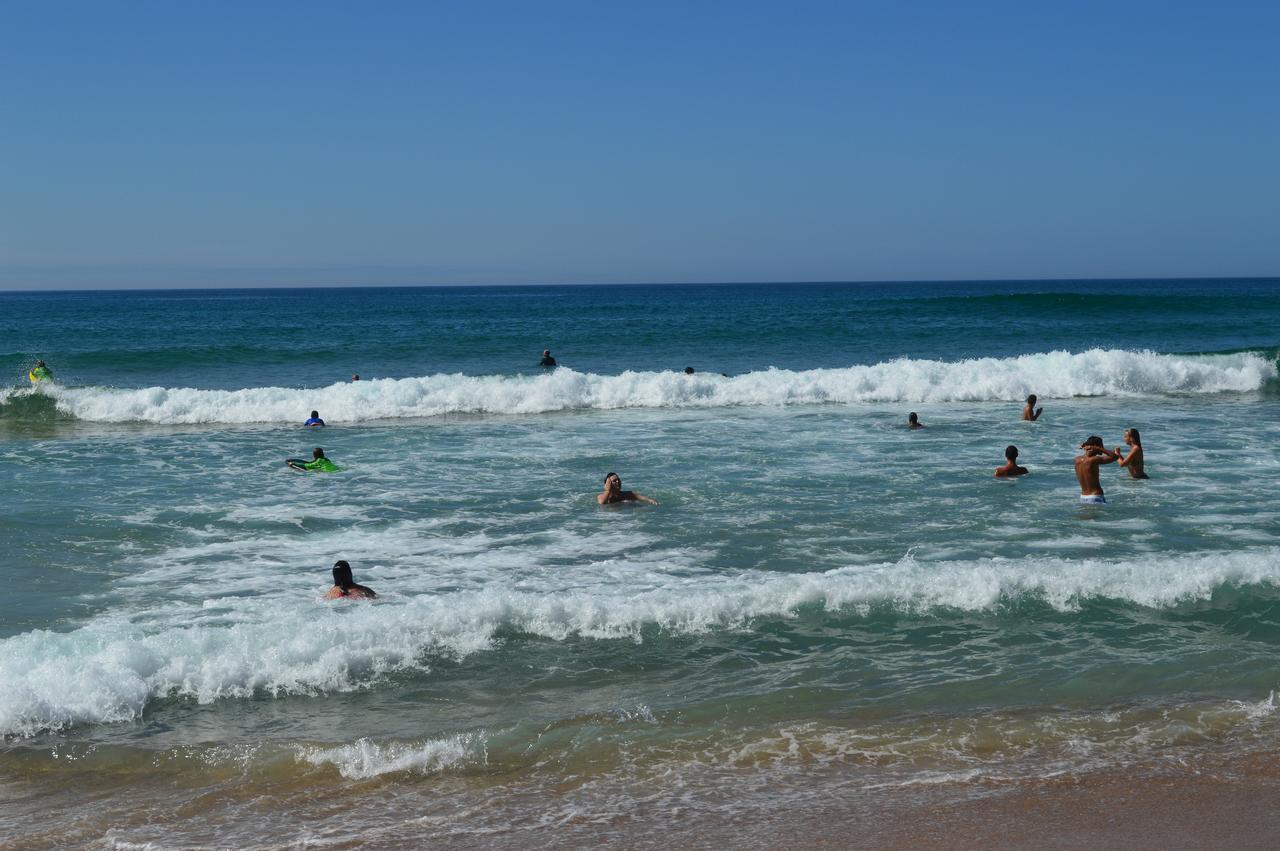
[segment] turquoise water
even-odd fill
[[[212,842],[359,836],[319,802],[357,800],[388,844],[429,833],[479,842],[498,831],[626,821],[658,809],[696,818],[801,805],[815,789],[868,790],[1023,778],[1276,745],[1272,691],[1280,681],[1280,396],[1276,392],[1280,281],[1183,281],[17,294],[0,295],[0,472],[0,573],[8,587],[0,629],[0,793],[10,804],[0,826],[21,837],[35,825],[56,840]],[[1070,463],[1082,438],[1095,433],[1115,447],[1128,426],[1141,428],[1150,481],[1104,467],[1107,506],[1081,507]],[[329,566],[341,557],[381,596],[375,603],[324,602]],[[608,470],[661,505],[599,508],[593,497]],[[344,470],[329,476],[290,472],[282,462],[320,445]],[[1015,482],[991,478],[1010,442],[1033,473]],[[58,383],[32,389],[24,374],[36,357],[49,361]],[[1020,399],[1035,391],[1046,409],[1041,423],[1019,422]],[[53,798],[73,814],[53,827],[40,814]],[[322,432],[299,427],[313,407],[330,423]],[[563,367],[546,373],[535,363],[551,347]],[[264,808],[276,814],[270,827],[243,823]],[[903,428],[913,409],[928,428]]]

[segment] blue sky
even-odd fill
[[[659,282],[1280,275],[1280,63],[1274,50],[1280,10],[1276,3],[496,2],[53,3],[0,1],[0,288],[348,284]]]

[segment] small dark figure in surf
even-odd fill
[[[332,570],[334,585],[324,596],[326,600],[343,598],[358,599],[376,599],[377,595],[372,589],[354,582],[351,568],[348,562],[344,560],[338,560]]]
[[[558,366],[556,359],[551,355],[550,350],[544,350],[539,365],[544,368],[552,368]]]
[[[1134,428],[1130,428],[1125,431],[1124,436],[1125,443],[1131,448],[1127,455],[1123,455],[1123,447],[1117,447],[1114,451],[1116,455],[1120,456],[1119,466],[1127,469],[1132,479],[1146,479],[1150,477],[1145,473],[1144,464],[1144,456],[1139,431]]]
[[[353,374],[351,380],[352,382],[356,382],[361,380],[359,374]]]
[[[1081,488],[1080,501],[1087,504],[1105,504],[1106,500],[1100,482],[1099,466],[1119,460],[1119,455],[1105,448],[1100,436],[1090,436],[1080,446],[1084,453],[1075,459],[1075,471]]]
[[[996,469],[993,475],[998,478],[1013,477],[1025,475],[1029,473],[1028,469],[1017,464],[1017,458],[1019,454],[1017,447],[1013,445],[1008,445],[1005,451],[1006,464]]]
[[[695,370],[692,366],[687,366],[684,370],[684,374],[691,375],[695,374]]]
[[[339,467],[326,457],[323,448],[317,446],[313,451],[313,458],[310,462],[303,459],[286,459],[287,466],[296,470],[330,473],[340,471]]]
[[[910,412],[908,416],[907,427],[910,429],[918,429],[925,428],[924,424],[920,423],[916,412]]]
[[[1043,407],[1036,408],[1037,396],[1031,393],[1026,399],[1026,403],[1021,415],[1022,421],[1037,421],[1043,412]]]
[[[325,427],[325,422],[319,415],[318,411],[314,410],[310,414],[310,418],[305,421],[304,426],[311,427]]]
[[[37,383],[43,381],[53,381],[53,375],[51,371],[47,366],[44,360],[38,359],[34,366],[29,372],[29,378],[32,383]]]
[[[597,503],[602,505],[636,501],[657,505],[657,501],[637,492],[623,490],[619,475],[611,471],[604,477],[604,491],[597,495]]]

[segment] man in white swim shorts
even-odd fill
[[[1090,436],[1080,446],[1084,453],[1075,459],[1075,471],[1081,488],[1080,501],[1086,504],[1105,504],[1106,500],[1100,482],[1100,465],[1115,462],[1119,456],[1105,448],[1099,436]]]

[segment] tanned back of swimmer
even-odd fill
[[[1081,444],[1082,454],[1075,459],[1075,469],[1080,487],[1081,500],[1092,499],[1103,500],[1104,494],[1100,482],[1099,466],[1117,461],[1118,455],[1105,448],[1100,437],[1091,435]]]

